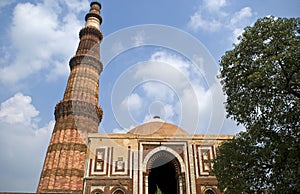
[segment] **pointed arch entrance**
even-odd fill
[[[183,162],[181,158],[177,153],[175,154],[173,150],[164,149],[163,150],[161,146],[160,149],[149,155],[145,158],[144,163],[146,167],[146,171],[144,174],[144,185],[145,191],[144,189],[145,194],[155,194],[158,189],[165,194],[181,194],[186,193],[182,191],[184,191],[185,186],[184,182],[185,178],[185,168]]]
[[[179,193],[179,186],[178,177],[180,174],[180,170],[179,163],[175,156],[165,151],[160,151],[151,157],[148,163],[149,174],[148,175],[148,193],[151,194],[155,194],[157,190],[161,190],[163,194],[174,194]]]

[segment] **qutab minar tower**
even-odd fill
[[[71,58],[69,65],[71,70],[63,99],[55,106],[55,116],[56,122],[47,152],[38,187],[37,193],[82,193],[83,189],[83,180],[85,167],[85,163],[87,155],[87,133],[97,133],[99,124],[102,118],[102,111],[98,104],[99,76],[103,68],[100,59],[100,44],[103,38],[100,28],[102,20],[100,14],[101,4],[93,1],[90,5],[90,12],[85,16],[86,24],[79,34],[80,40],[75,56]]]

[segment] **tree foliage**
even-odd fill
[[[229,116],[246,127],[246,131],[239,134],[232,140],[220,145],[214,167],[214,172],[218,179],[220,188],[227,189],[227,193],[239,193],[243,191],[249,193],[265,190],[276,193],[300,193],[300,187],[300,144],[299,140],[300,134],[300,36],[299,32],[300,18],[284,18],[266,17],[256,21],[252,27],[246,27],[243,33],[239,38],[239,43],[235,45],[233,49],[225,53],[220,62],[221,70],[219,77],[223,85],[223,89],[227,96],[226,109]]]

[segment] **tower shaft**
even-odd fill
[[[86,26],[79,32],[80,41],[75,56],[71,58],[69,63],[70,67],[70,73],[63,99],[55,106],[55,118],[56,122],[48,148],[37,191],[37,193],[82,193],[83,187],[83,182],[85,163],[87,151],[87,133],[97,133],[99,124],[102,118],[102,111],[98,104],[99,75],[102,71],[102,64],[100,61],[100,44],[103,38],[100,28],[102,20],[100,13],[101,5],[97,2],[92,2],[90,6],[90,10],[86,17]]]

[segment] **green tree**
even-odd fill
[[[224,92],[227,96],[226,109],[229,116],[246,127],[246,131],[239,134],[233,139],[221,145],[217,153],[213,172],[217,177],[221,189],[227,189],[227,193],[239,193],[243,191],[249,193],[266,190],[273,193],[300,193],[300,117],[300,36],[299,32],[300,18],[284,18],[266,17],[256,21],[252,27],[246,27],[243,33],[239,38],[239,43],[235,45],[233,49],[225,53],[220,62],[221,70],[220,77]]]

